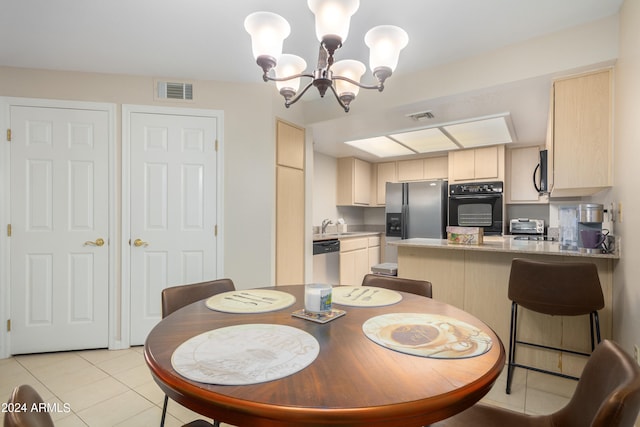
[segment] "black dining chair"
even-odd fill
[[[394,276],[390,276],[378,274],[368,274],[363,277],[362,286],[370,286],[377,287],[404,292],[420,295],[425,297],[432,298],[432,284],[427,281],[402,278]]]
[[[640,410],[640,367],[622,348],[612,341],[604,340],[596,348],[586,364],[575,391],[567,405],[552,414],[538,415],[529,415],[497,407],[479,403],[455,416],[431,425],[431,427],[498,427],[507,426],[530,427],[550,427],[554,426],[571,427],[633,427]]]
[[[547,262],[524,259],[513,259],[511,266],[508,288],[508,298],[512,301],[506,394],[510,394],[514,368],[518,367],[575,380],[579,378],[557,372],[515,362],[516,346],[520,344],[538,348],[563,352],[587,357],[591,354],[564,348],[556,347],[520,340],[517,334],[518,307],[522,307],[535,312],[553,316],[570,316],[589,315],[591,342],[591,352],[595,348],[595,344],[601,340],[598,310],[604,308],[604,299],[596,265],[592,263],[582,262]]]
[[[162,292],[162,318],[166,317],[175,311],[187,305],[221,293],[235,290],[235,285],[231,279],[225,278],[216,280],[191,284],[182,285],[166,288]],[[184,427],[211,427],[212,424],[203,420],[195,420]],[[168,396],[165,394],[163,406],[160,427],[164,426],[168,404]],[[219,427],[219,422],[214,420],[213,427]]]

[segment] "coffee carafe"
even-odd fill
[[[592,253],[599,253],[603,251],[603,244],[606,239],[606,233],[603,233],[602,227],[604,210],[602,204],[587,203],[578,205],[577,213],[578,215],[578,247],[581,252]]]

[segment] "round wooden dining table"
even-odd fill
[[[292,312],[304,307],[304,284],[270,288],[295,295],[296,301],[292,306],[276,311],[257,313],[229,313],[212,310],[202,300],[182,308],[161,320],[148,336],[144,348],[145,359],[157,384],[171,399],[204,416],[240,427],[362,426],[373,427],[392,426],[415,427],[424,426],[449,417],[473,405],[488,392],[504,367],[505,357],[504,346],[496,334],[485,324],[467,312],[433,299],[401,292],[402,300],[394,304],[374,307],[357,307],[334,304],[334,308],[345,310],[345,315],[323,324],[292,316]],[[319,341],[318,357],[304,369],[280,379],[249,385],[221,385],[201,383],[183,377],[172,367],[172,354],[183,343],[193,337],[215,329],[243,324],[268,324],[287,325],[305,331]],[[446,316],[474,326],[490,337],[492,343],[489,350],[477,356],[461,358],[442,358],[422,357],[389,349],[368,338],[363,331],[363,325],[367,320],[388,313],[427,313]]]

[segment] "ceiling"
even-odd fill
[[[303,56],[309,65],[316,62],[318,46],[314,29],[314,18],[304,0],[20,0],[0,0],[0,66],[141,75],[171,78],[261,83],[261,72],[252,57],[250,39],[243,26],[244,19],[251,11],[266,10],[281,14],[291,24],[291,35],[284,41],[284,52]],[[401,26],[409,35],[409,45],[402,51],[397,71],[392,78],[458,60],[546,34],[603,18],[617,13],[623,0],[393,0],[362,0],[359,9],[352,19],[349,36],[337,59],[357,59],[368,65],[368,51],[363,41],[364,33],[373,26],[387,24]],[[466,102],[463,108],[472,110],[483,103],[496,101],[480,100],[477,93],[432,102],[448,108],[454,103]],[[532,89],[515,86],[494,89],[508,97],[524,98],[516,90],[532,90],[547,83],[533,81]],[[322,150],[336,156],[345,147],[327,144]],[[517,116],[510,110],[518,136],[522,137]],[[328,141],[332,130],[325,129]]]

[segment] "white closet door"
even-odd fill
[[[143,344],[149,332],[161,318],[161,292],[165,287],[208,280],[217,279],[216,262],[217,240],[215,235],[216,217],[217,180],[215,143],[217,134],[216,118],[208,117],[133,112],[130,117],[130,193],[131,255],[130,259],[131,315],[131,345]]]
[[[11,213],[12,235],[10,239],[11,265],[11,350],[13,354],[108,347],[109,253],[107,240],[109,233],[108,166],[109,112],[77,109],[10,106],[12,135],[11,150]]]

